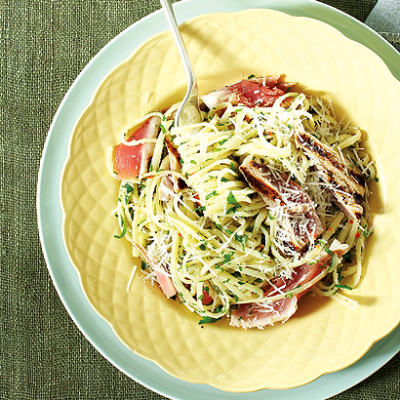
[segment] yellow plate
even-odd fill
[[[400,84],[376,55],[364,47],[346,38],[332,27],[312,19],[292,17],[279,12],[266,10],[251,10],[242,12],[202,15],[183,24],[182,31],[199,83],[200,92],[204,93],[250,74],[261,75],[284,74],[287,81],[300,82],[303,90],[332,99],[339,113],[347,114],[353,122],[366,132],[366,142],[378,166],[379,184],[374,187],[373,208],[380,213],[375,218],[376,229],[368,243],[361,285],[349,295],[360,303],[359,310],[352,311],[335,302],[308,295],[301,300],[297,314],[285,324],[259,330],[246,331],[231,327],[224,321],[202,327],[197,324],[199,318],[177,302],[165,300],[159,288],[144,282],[141,272],[137,272],[129,291],[127,289],[134,263],[129,244],[112,236],[118,232],[117,221],[111,213],[116,205],[118,184],[108,173],[105,160],[107,147],[117,143],[122,129],[148,112],[168,106],[182,98],[185,91],[185,77],[170,33],[164,32],[147,41],[125,62],[112,71],[101,84],[93,100],[76,124],[62,181],[61,196],[65,214],[64,227],[65,242],[70,256],[80,276],[83,289],[92,305],[111,325],[122,341],[138,354],[155,362],[172,375],[191,382],[206,383],[224,390],[243,392],[266,388],[286,389],[305,384],[324,374],[347,367],[363,356],[372,345],[396,327],[400,320],[400,269],[398,262],[400,243],[400,169],[393,167],[394,161],[400,159]]]

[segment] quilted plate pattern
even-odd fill
[[[285,74],[287,81],[299,82],[304,90],[333,99],[339,114],[345,113],[365,131],[365,141],[377,163],[380,181],[374,188],[373,208],[377,214],[375,219],[376,229],[368,244],[362,283],[350,295],[361,304],[357,311],[352,311],[332,301],[307,296],[301,300],[299,312],[285,324],[266,329],[245,331],[230,327],[224,320],[202,328],[197,324],[198,318],[177,302],[167,301],[158,288],[144,282],[140,273],[136,274],[129,292],[127,288],[133,266],[139,262],[132,258],[128,242],[112,237],[119,230],[113,214],[119,184],[109,175],[105,162],[107,147],[117,143],[122,129],[146,113],[156,109],[163,109],[181,99],[185,91],[185,77],[170,32],[159,34],[145,43],[125,62],[112,71],[101,84],[92,102],[84,112],[75,127],[61,185],[61,195],[64,212],[64,239],[71,259],[79,274],[83,289],[93,306],[111,325],[123,342],[138,354],[155,362],[172,375],[191,382],[206,383],[224,390],[242,392],[266,388],[285,389],[305,384],[326,373],[341,369],[355,362],[377,341],[396,327],[400,319],[400,298],[396,294],[400,281],[400,268],[397,261],[400,244],[400,212],[398,202],[400,195],[400,169],[394,166],[400,156],[400,115],[396,110],[400,101],[400,86],[380,59],[366,48],[349,40],[330,26],[311,19],[294,17],[270,10],[253,10],[243,12],[204,15],[184,23],[181,28],[199,83],[200,92],[204,93],[253,73],[257,75]]]

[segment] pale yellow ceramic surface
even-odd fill
[[[390,74],[382,61],[369,50],[347,39],[331,27],[311,19],[290,17],[274,11],[253,10],[234,14],[215,14],[198,17],[184,24],[182,30],[199,82],[200,91],[204,93],[252,73],[256,75],[285,74],[287,81],[301,82],[302,89],[333,99],[339,111],[347,113],[353,122],[365,131],[369,145],[378,165],[380,182],[374,189],[374,208],[381,213],[375,217],[376,229],[369,242],[362,281],[358,289],[351,292],[351,297],[361,302],[359,309],[353,312],[333,301],[307,296],[301,300],[299,312],[285,324],[265,329],[246,331],[231,327],[224,321],[202,327],[197,324],[199,318],[177,302],[166,300],[157,287],[143,281],[141,273],[137,273],[129,294],[126,289],[134,263],[128,242],[112,237],[118,230],[116,219],[110,213],[116,205],[118,184],[108,173],[105,160],[107,146],[118,143],[121,129],[153,109],[162,109],[181,99],[185,90],[185,77],[171,35],[165,32],[147,42],[104,80],[93,100],[76,125],[62,183],[62,201],[65,212],[65,240],[70,256],[80,275],[83,288],[94,307],[112,326],[120,338],[135,352],[154,361],[171,374],[187,381],[206,383],[225,390],[242,392],[265,388],[289,388],[307,383],[325,373],[344,368],[359,359],[374,343],[392,330],[400,321],[400,267],[399,263],[400,235],[400,212],[398,203],[400,198],[400,84]]]

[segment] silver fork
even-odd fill
[[[194,73],[192,66],[180,33],[176,20],[172,5],[170,0],[160,0],[162,6],[165,13],[176,45],[183,64],[187,80],[187,90],[184,98],[177,110],[175,118],[175,125],[177,127],[191,124],[201,122],[201,114],[199,108],[199,103],[197,82]]]

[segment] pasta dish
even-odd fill
[[[141,258],[141,268],[147,279],[157,283],[166,297],[176,299],[201,317],[200,324],[214,322],[225,316],[230,318],[230,325],[244,328],[263,327],[288,320],[297,310],[298,300],[307,292],[331,298],[353,308],[359,305],[345,295],[357,285],[361,277],[364,247],[371,230],[369,217],[368,182],[377,178],[373,162],[363,148],[361,131],[344,118],[338,118],[331,102],[296,91],[295,84],[281,82],[280,76],[250,77],[216,90],[202,97],[201,122],[179,127],[173,126],[177,105],[163,112],[151,112],[121,134],[121,143],[109,150],[108,159],[109,171],[121,182],[115,211],[121,231],[117,238],[125,238],[131,242],[133,255]]]

